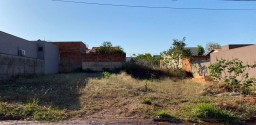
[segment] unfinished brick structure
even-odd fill
[[[60,72],[70,72],[81,71],[82,69],[82,64],[83,56],[88,50],[87,46],[82,42],[80,41],[76,42],[51,42],[54,44],[58,46],[59,50],[59,64]]]
[[[94,48],[95,52],[89,52],[89,50],[86,45],[82,42],[78,41],[79,42],[51,42],[59,47],[59,66],[60,72],[73,72],[85,70],[98,71],[102,71],[105,69],[112,69],[121,68],[125,62],[126,57],[126,53],[114,54],[101,54],[95,53],[97,51]],[[96,48],[98,47],[93,47]]]

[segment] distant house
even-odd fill
[[[54,45],[45,41],[37,40],[39,41],[29,41],[10,34],[0,31],[0,80],[2,79],[6,79],[14,76],[26,74],[39,74],[58,73],[58,56],[59,52],[57,46]]]
[[[192,56],[198,56],[198,48],[196,47],[186,47],[185,49],[191,50],[190,51]]]

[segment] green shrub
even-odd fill
[[[213,80],[218,81],[223,81],[229,91],[231,90],[236,92],[240,92],[242,94],[250,94],[251,90],[250,87],[254,86],[256,81],[255,80],[253,77],[249,77],[249,69],[253,69],[256,68],[256,64],[252,65],[247,65],[243,63],[246,63],[238,59],[234,59],[230,60],[220,59],[222,60],[217,60],[217,62],[212,64],[208,67],[210,71],[210,76]],[[242,79],[239,79],[239,77],[242,77]]]
[[[104,79],[105,78],[109,78],[110,77],[110,73],[108,72],[104,72],[102,74]]]
[[[209,104],[206,104],[202,103],[204,104],[199,104],[194,106],[192,109],[192,116],[196,118],[205,119],[211,119],[219,121],[233,121],[235,118],[232,113],[225,110],[222,110],[219,108]]]
[[[59,121],[67,118],[65,111],[52,108],[52,107],[43,106],[39,106],[37,103],[37,101],[33,101],[33,102],[25,104],[26,105],[18,104],[10,104],[2,102],[0,102],[0,120],[30,120],[47,121]]]
[[[157,116],[160,118],[172,118],[172,116],[167,112],[163,110],[158,112],[157,111]]]
[[[144,98],[146,99],[143,99],[142,103],[145,104],[151,105],[152,103],[150,99],[148,98]]]

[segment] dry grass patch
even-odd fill
[[[223,89],[221,86],[203,84],[195,83],[192,79],[178,80],[173,78],[144,80],[136,79],[125,73],[115,74],[109,74],[105,72],[105,76],[101,74],[75,73],[69,74],[45,75],[41,76],[23,77],[9,83],[4,84],[0,83],[1,90],[0,93],[0,104],[5,104],[0,106],[0,118],[9,119],[16,118],[17,116],[21,119],[35,119],[52,121],[70,118],[82,118],[86,117],[93,118],[109,118],[111,119],[128,117],[133,118],[165,118],[172,119],[169,121],[192,120],[211,117],[212,119],[226,117],[228,114],[231,118],[235,117],[239,119],[245,120],[250,118],[256,116],[256,98],[250,96],[246,97],[218,96],[215,95],[221,93]],[[33,113],[26,114],[22,114],[33,100],[37,100],[37,104],[32,108],[37,110],[28,110]],[[12,108],[11,115],[6,111]],[[204,116],[203,114],[211,111],[212,113]],[[222,110],[225,112],[220,112]]]
[[[191,102],[189,101],[193,100],[198,97],[204,88],[204,86],[196,83],[191,80],[183,80],[174,82],[174,81],[170,79],[154,80],[138,80],[133,78],[125,73],[119,74],[113,74],[108,78],[98,78],[90,79],[86,87],[82,91],[80,99],[82,107],[86,114],[94,114],[91,116],[110,117],[155,117],[160,110],[170,110],[175,109],[184,103]],[[142,103],[146,98],[150,99],[151,105],[144,104]]]

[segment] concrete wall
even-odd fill
[[[218,59],[225,59],[229,60],[237,58],[238,59],[242,61],[246,64],[255,64],[256,62],[256,45],[250,45],[252,46],[247,46],[233,49],[226,51],[222,51],[214,53],[211,53],[210,57],[210,61],[211,63],[215,63],[217,60]],[[253,76],[256,77],[256,69],[251,69],[249,72],[249,76]]]
[[[194,78],[203,77],[208,76],[209,74],[209,72],[208,67],[210,66],[210,62],[208,61],[196,61],[198,62],[193,62],[191,65],[191,73],[192,73]]]
[[[182,60],[182,69],[187,72],[192,72],[192,68],[191,64],[205,62],[210,62],[210,56],[193,56],[192,55],[191,60],[189,60],[186,58]]]
[[[44,72],[44,60],[37,59],[25,57],[16,56],[3,54],[0,54],[0,80],[5,80],[18,75],[31,74],[43,74]]]
[[[44,54],[45,66],[44,73],[47,74],[58,73],[59,71],[59,52],[58,47],[54,45],[51,43],[45,42],[44,47]]]
[[[1,31],[0,32],[0,53],[5,54],[14,55],[18,55],[18,50],[21,49],[26,51],[26,53],[25,57],[36,58],[37,58],[37,44],[34,42],[28,41],[24,39],[8,34]]]

